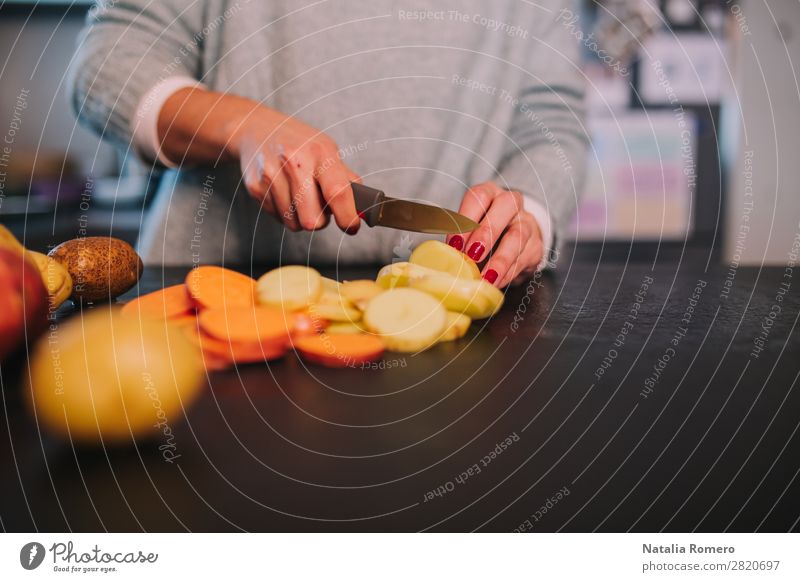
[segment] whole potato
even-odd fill
[[[116,308],[100,307],[65,321],[39,342],[30,361],[28,403],[35,411],[37,421],[50,432],[75,441],[92,444],[130,442],[131,437],[155,436],[166,445],[174,444],[173,428],[183,416],[184,411],[200,393],[204,373],[198,348],[191,343],[180,329],[167,322],[123,317]]]
[[[132,288],[140,278],[143,268],[142,260],[129,244],[119,239],[108,237],[87,237],[67,241],[53,248],[48,255],[66,267],[72,279],[72,292],[70,296],[73,300],[89,302],[114,299]]]

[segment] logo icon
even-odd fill
[[[40,566],[44,559],[46,551],[43,545],[37,542],[29,542],[23,546],[20,552],[20,562],[23,568],[27,570],[33,570]]]
[[[398,244],[393,247],[393,255],[392,263],[403,262],[408,261],[411,254],[412,238],[407,234],[403,234],[398,242]]]

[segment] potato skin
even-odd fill
[[[53,248],[48,255],[66,267],[72,279],[73,284],[71,298],[75,301],[93,302],[113,299],[123,294],[135,285],[141,276],[143,269],[143,262],[131,245],[124,241],[110,237],[88,237],[69,240]]]

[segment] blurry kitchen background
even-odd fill
[[[685,247],[710,249],[720,261],[784,263],[800,221],[800,159],[800,87],[791,60],[800,61],[800,2],[767,3],[762,0],[603,0],[583,0],[573,13],[560,18],[581,45],[588,86],[588,126],[593,137],[585,195],[571,232],[583,253],[651,256],[640,249],[668,249],[679,255]],[[45,250],[50,243],[74,237],[84,221],[89,234],[110,234],[134,242],[158,175],[131,158],[127,159],[75,122],[65,95],[65,73],[91,2],[29,2],[0,0],[0,128],[10,128],[14,151],[0,160],[0,219],[36,250]]]

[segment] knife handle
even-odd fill
[[[381,204],[387,198],[383,191],[353,182],[351,184],[353,192],[356,209],[361,219],[370,227],[374,227],[379,222],[381,211]]]

